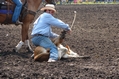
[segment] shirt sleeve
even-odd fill
[[[59,36],[59,35],[53,32],[51,32],[50,38],[54,38]]]
[[[56,27],[61,28],[67,31],[67,30],[71,30],[70,29],[69,25],[65,23],[59,19],[56,18],[51,15],[52,16],[47,17],[48,19],[47,18],[48,21],[47,22],[51,25]]]

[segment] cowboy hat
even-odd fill
[[[56,12],[55,7],[53,4],[46,4],[45,7],[41,8],[41,11],[48,10],[46,9],[50,10],[54,10],[52,11]]]

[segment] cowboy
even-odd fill
[[[16,24],[23,24],[23,23],[19,21],[19,18],[22,7],[22,3],[21,0],[12,0],[16,5],[12,18],[12,22]]]
[[[52,31],[51,27],[53,26],[56,27],[61,28],[68,32],[69,34],[71,31],[71,29],[68,24],[66,24],[62,21],[61,20],[54,17],[53,14],[56,13],[55,6],[52,4],[46,4],[45,7],[41,8],[41,11],[44,11],[36,20],[34,23],[34,27],[33,27],[31,35],[32,35],[32,39],[31,39],[33,44],[36,46],[40,46],[46,49],[50,49],[50,55],[48,61],[49,62],[56,62],[58,59],[58,50],[56,46],[51,40],[50,38],[55,38],[59,36],[59,35],[53,32]]]

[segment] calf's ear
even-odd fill
[[[70,55],[70,47],[67,45],[65,46],[68,50],[66,53]]]

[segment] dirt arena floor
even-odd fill
[[[90,58],[85,59],[81,58],[77,58],[61,59],[62,60],[55,62],[57,63],[39,62],[35,62],[31,57],[32,53],[27,50],[25,46],[23,46],[19,53],[15,53],[13,50],[14,48],[21,39],[21,26],[9,25],[1,25],[0,28],[0,79],[119,79],[119,5],[106,4],[104,5],[86,5],[82,4],[84,5],[57,5],[56,8],[58,12],[54,15],[57,17],[70,25],[72,23],[74,15],[74,10],[75,12],[76,10],[77,14],[76,20],[73,27],[72,28],[72,32],[70,35],[66,35],[66,38],[63,44],[64,45],[69,45],[72,50],[82,56],[90,56]],[[61,34],[60,33],[62,29],[54,28],[53,27],[53,31],[59,34]],[[29,37],[31,38],[30,34],[33,25],[31,23],[29,31]],[[32,48],[34,49],[36,47],[31,43]],[[37,17],[42,12],[39,12],[36,17],[37,19]]]

